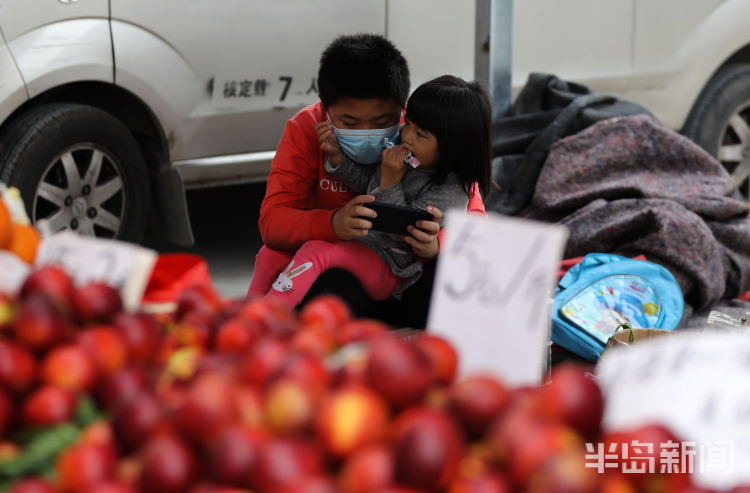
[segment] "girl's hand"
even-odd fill
[[[316,124],[316,130],[321,149],[328,157],[329,161],[333,167],[337,167],[340,164],[343,157],[343,153],[339,145],[338,140],[333,131],[331,123],[326,120]]]
[[[408,226],[407,229],[411,236],[405,236],[404,241],[411,246],[414,254],[418,257],[425,259],[430,259],[434,258],[438,255],[439,251],[438,233],[440,229],[439,221],[442,216],[442,212],[436,207],[429,206],[426,210],[432,214],[434,219],[431,221],[425,220],[417,221],[416,226]]]
[[[403,176],[406,170],[406,164],[404,160],[409,151],[402,144],[389,149],[384,149],[382,159],[380,188],[384,189],[399,182]]]

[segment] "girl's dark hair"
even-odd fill
[[[359,33],[361,34],[339,36],[331,42],[321,55],[318,74],[318,91],[323,106],[327,108],[343,98],[374,99],[392,100],[400,106],[404,106],[410,89],[409,70],[406,60],[401,53],[389,40],[378,34]]]
[[[488,195],[491,179],[491,101],[486,91],[478,82],[468,82],[452,75],[443,75],[421,85],[410,96],[407,104],[405,117],[412,123],[430,132],[436,137],[438,145],[438,160],[433,180],[441,184],[449,172],[455,172],[459,177],[468,195],[474,182],[478,183],[483,198]]]

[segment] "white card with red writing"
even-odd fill
[[[545,368],[549,348],[552,301],[561,257],[568,234],[567,229],[561,226],[495,215],[484,217],[453,210],[448,212],[429,311],[428,330],[446,338],[457,348],[460,357],[459,372],[461,376],[481,372],[494,374],[510,385],[537,384]]]

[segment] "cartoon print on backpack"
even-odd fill
[[[291,270],[294,264],[294,259],[289,264],[273,283],[272,288],[277,291],[289,294],[293,294],[293,283],[292,279],[303,273],[312,267],[313,263],[311,262],[306,262]]]

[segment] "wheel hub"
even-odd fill
[[[87,201],[81,197],[77,197],[73,202],[72,207],[72,211],[75,218],[81,219],[86,217],[86,213],[88,206]]]
[[[123,178],[114,156],[90,144],[80,144],[66,149],[52,161],[45,172],[35,194],[32,212],[33,220],[47,219],[51,230],[73,229],[81,234],[91,236],[116,237],[121,227],[126,211]]]

